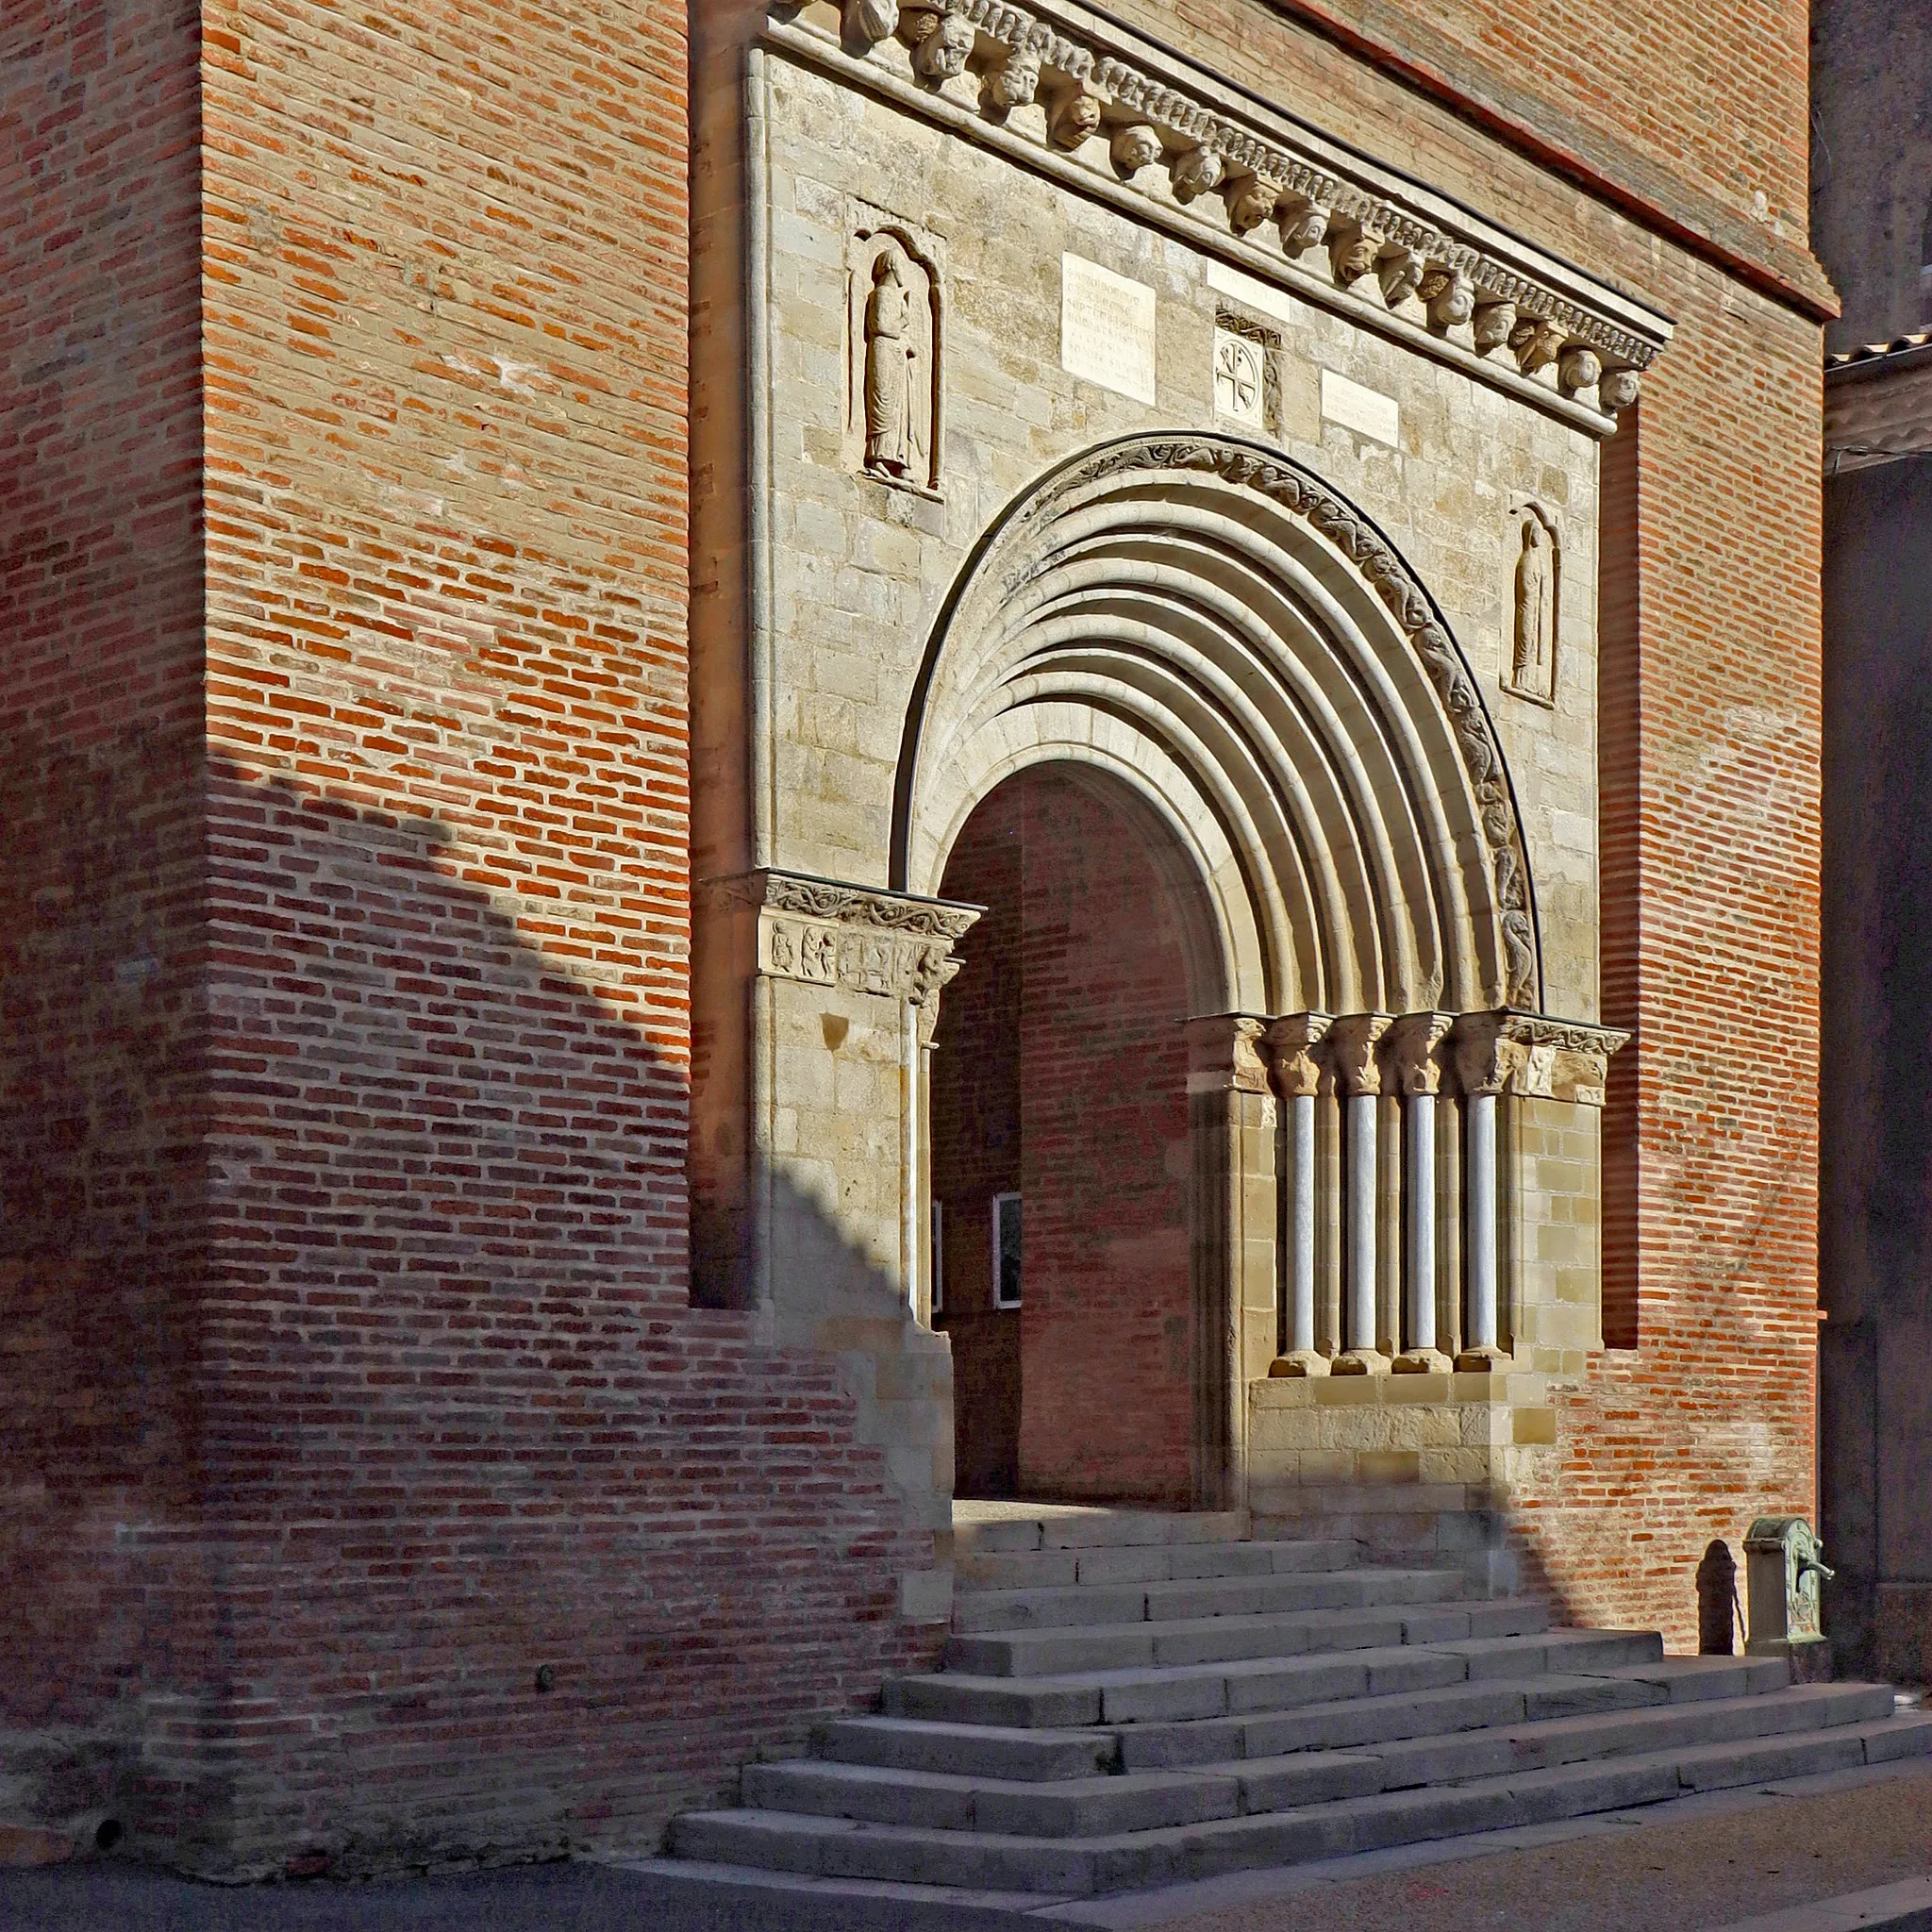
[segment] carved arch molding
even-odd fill
[[[891,884],[901,891],[936,892],[950,847],[972,809],[1000,779],[1029,764],[1068,758],[1112,769],[1167,817],[1210,884],[1228,963],[1225,1004],[1249,1011],[1540,1008],[1541,974],[1534,893],[1517,802],[1491,720],[1449,624],[1384,532],[1339,492],[1281,453],[1229,437],[1139,436],[1086,453],[1048,476],[990,529],[935,626],[908,713],[895,802]]]

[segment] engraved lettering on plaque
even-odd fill
[[[1145,404],[1156,402],[1157,295],[1153,288],[1074,255],[1062,255],[1062,366],[1068,373]]]

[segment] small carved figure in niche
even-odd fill
[[[1554,535],[1534,508],[1524,510],[1521,519],[1521,549],[1515,568],[1514,602],[1515,626],[1509,687],[1519,694],[1547,702],[1553,697],[1556,619],[1557,559]]]
[[[874,269],[874,286],[866,309],[865,422],[865,464],[869,470],[903,481],[913,469],[910,379],[912,359],[917,351],[912,333],[908,295],[901,276],[898,252],[889,249],[878,257]]]

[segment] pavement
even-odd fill
[[[1493,1926],[1545,1932],[1932,1932],[1932,1766],[1917,1761],[1694,1797],[1624,1812],[1096,1900],[1057,1901],[932,1896],[898,1887],[842,1887],[778,1876],[750,1887],[654,1858],[558,1864],[351,1886],[315,1882],[234,1889],[196,1884],[109,1857],[0,1874],[0,1932],[1049,1932],[1054,1925],[1172,1932],[1474,1932]]]

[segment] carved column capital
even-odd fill
[[[1231,1091],[1266,1095],[1270,1091],[1267,1064],[1261,1048],[1269,1023],[1260,1018],[1237,1013],[1204,1017],[1188,1022],[1189,1092]]]
[[[1333,1020],[1324,1041],[1324,1056],[1339,1091],[1345,1096],[1376,1095],[1382,1091],[1381,1071],[1375,1048],[1392,1022],[1392,1016],[1377,1013],[1341,1016]]]
[[[1319,1092],[1322,1072],[1316,1050],[1331,1024],[1330,1016],[1312,1010],[1274,1019],[1268,1026],[1263,1041],[1273,1070],[1276,1091],[1284,1098],[1311,1096]]]
[[[1510,1008],[1462,1014],[1455,1022],[1451,1037],[1458,1081],[1465,1094],[1497,1093],[1507,1089],[1528,1095],[1602,1107],[1608,1059],[1631,1036],[1620,1030]]]
[[[1385,1071],[1385,1084],[1405,1096],[1439,1093],[1443,1067],[1438,1050],[1450,1031],[1457,1016],[1447,1012],[1423,1011],[1398,1016],[1378,1043]]]

